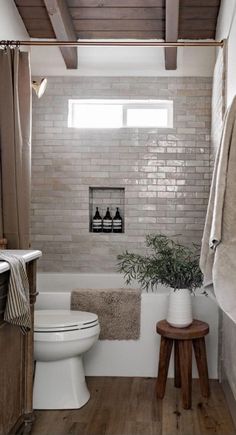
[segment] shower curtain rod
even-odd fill
[[[121,40],[88,40],[84,39],[82,40],[72,41],[50,40],[33,41],[29,40],[24,41],[12,40],[4,40],[0,41],[0,46],[4,48],[10,46],[8,47],[32,46],[64,46],[68,47],[87,46],[139,46],[162,47],[164,48],[169,47],[209,47],[207,46],[223,47],[225,41],[189,41],[169,42],[150,40],[127,41]]]

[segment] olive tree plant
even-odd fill
[[[193,294],[195,289],[201,287],[203,280],[203,276],[199,266],[199,247],[194,244],[190,247],[181,244],[162,234],[150,234],[146,236],[146,241],[147,255],[140,255],[135,253],[131,253],[127,251],[117,256],[118,262],[118,271],[124,274],[126,284],[128,284],[133,280],[137,280],[143,289],[148,290],[150,287],[153,291],[158,284],[173,288],[175,290],[186,288]]]

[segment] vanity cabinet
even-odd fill
[[[3,316],[8,288],[9,270],[2,272],[2,274],[0,269],[0,435],[6,435],[25,434],[30,432],[31,426],[33,419],[32,397],[33,381],[33,329],[28,333],[23,335],[19,327],[11,325],[3,321]],[[30,299],[32,318],[32,325],[34,316],[34,305],[36,298],[36,258],[26,264],[30,288]],[[30,251],[34,253],[40,251]]]

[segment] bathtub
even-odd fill
[[[86,376],[119,376],[156,377],[158,364],[160,337],[156,334],[155,329],[156,322],[161,319],[165,318],[168,298],[168,290],[159,285],[157,292],[142,293],[141,306],[141,332],[139,340],[101,340],[86,354],[84,360]],[[36,309],[69,309],[70,305],[70,293],[73,288],[119,288],[125,286],[122,275],[118,274],[56,273],[38,273],[37,282],[37,289],[39,293],[36,304]],[[193,297],[193,302],[194,316],[209,323],[210,327],[210,334],[206,337],[209,377],[214,379],[218,378],[218,306],[212,299],[200,294]],[[173,357],[170,364],[169,376],[173,378]],[[193,376],[198,377],[194,361]],[[135,283],[130,286],[138,287]]]

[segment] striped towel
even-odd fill
[[[25,262],[23,258],[6,252],[4,251],[0,251],[0,261],[4,261],[8,263],[10,267],[10,272],[8,293],[7,298],[6,305],[4,313],[4,320],[7,322],[20,327],[22,332],[25,334],[31,329],[31,314],[30,310],[29,289],[29,284],[27,275],[26,270]]]

